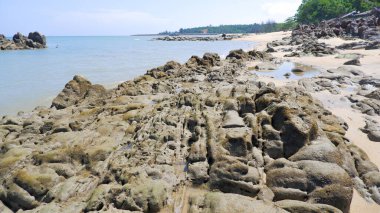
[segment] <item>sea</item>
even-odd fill
[[[108,88],[114,87],[118,84],[146,73],[147,70],[164,64],[168,61],[173,60],[184,63],[193,55],[201,56],[207,52],[219,53],[224,58],[232,49],[251,49],[255,47],[255,42],[241,41],[217,41],[211,42],[177,41],[155,41],[152,36],[103,36],[93,37],[56,36],[47,38],[48,49],[32,50],[0,51],[0,116],[7,115],[14,115],[21,111],[27,112],[32,110],[37,106],[50,106],[51,102],[64,87],[64,85],[76,75],[82,75],[93,83],[101,84]]]

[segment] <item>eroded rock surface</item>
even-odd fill
[[[107,91],[101,86],[93,85],[83,77],[75,76],[53,102],[52,108],[38,108],[29,113],[22,113],[15,117],[6,116],[0,120],[0,210],[11,212],[92,212],[253,212],[349,212],[354,187],[367,199],[379,203],[380,174],[378,169],[368,158],[365,153],[345,138],[347,125],[313,99],[302,86],[277,87],[272,83],[261,82],[251,75],[245,62],[252,60],[265,63],[272,57],[266,53],[255,51],[232,51],[226,60],[221,60],[217,54],[206,54],[202,57],[193,57],[184,64],[170,62],[163,66],[148,71],[146,75],[123,83],[113,90]]]

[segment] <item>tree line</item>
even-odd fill
[[[213,34],[234,33],[238,33],[242,34],[247,33],[266,33],[280,31],[290,30],[299,24],[304,24],[317,23],[323,20],[335,18],[353,11],[364,12],[376,7],[380,7],[380,0],[303,0],[296,13],[294,16],[287,19],[282,23],[277,23],[273,21],[268,21],[264,23],[259,23],[243,25],[231,25],[209,26],[181,29],[175,32],[169,32],[167,31],[160,33],[165,35],[170,34]]]

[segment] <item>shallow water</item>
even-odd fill
[[[320,72],[319,70],[311,66],[303,65],[298,63],[290,62],[283,62],[278,68],[274,70],[264,71],[252,71],[259,76],[267,76],[272,77],[276,79],[282,79],[280,80],[287,79],[291,79],[298,80],[304,78],[310,78],[318,75]],[[300,69],[304,71],[305,72],[299,72],[293,71],[296,69]],[[290,74],[288,77],[284,75],[286,74]]]
[[[153,37],[145,36],[134,37],[130,36],[121,36],[119,37],[47,37],[49,48],[41,50],[7,51],[0,51],[0,115],[13,114],[21,110],[28,111],[39,105],[49,106],[53,98],[62,90],[64,86],[74,75],[79,74],[84,76],[94,83],[110,86],[133,78],[143,74],[149,69],[162,65],[171,59],[183,63],[193,55],[201,56],[206,52],[215,52],[225,57],[231,49],[247,49],[255,47],[253,42],[239,41],[197,42],[178,42],[152,41]]]

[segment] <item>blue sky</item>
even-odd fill
[[[16,32],[21,32],[25,34],[31,31],[40,31],[47,35],[126,35],[144,33],[155,33],[167,30],[172,31],[182,28],[210,25],[231,24],[247,24],[269,20],[282,21],[295,13],[302,0],[188,0],[184,1],[174,0],[141,0],[139,1],[121,0],[35,0],[31,1],[27,0],[0,0],[0,34],[12,35]]]

